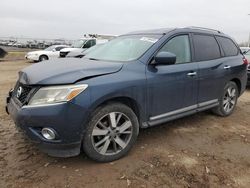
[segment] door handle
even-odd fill
[[[197,75],[197,72],[190,72],[186,75],[192,77]]]
[[[225,68],[223,69],[230,69],[232,67],[228,65],[227,65],[223,67]]]

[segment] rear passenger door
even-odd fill
[[[226,78],[227,71],[225,61],[221,58],[222,54],[218,43],[214,35],[198,34],[192,34],[193,41],[193,45],[195,54],[195,60],[198,64],[198,103],[199,107],[204,107],[218,103],[218,98],[222,93],[224,86]]]

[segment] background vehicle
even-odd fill
[[[241,50],[248,61],[249,63],[250,61],[250,48],[248,47],[241,47]],[[248,80],[247,85],[250,86],[250,65],[248,65]]]
[[[80,52],[80,53],[77,51],[72,51],[68,53],[66,57],[69,58],[70,57],[81,58],[85,56],[85,55],[93,50],[97,49],[98,47],[102,45],[103,44],[96,44],[96,45],[89,48],[85,50],[85,49]]]
[[[4,58],[7,53],[4,49],[0,48],[0,58]]]
[[[36,61],[42,61],[52,59],[58,58],[59,56],[60,50],[69,47],[65,45],[54,45],[52,46],[51,46],[43,50],[28,52],[25,57],[26,59]]]
[[[250,62],[250,47],[242,47],[240,48],[242,52],[249,62]]]
[[[248,62],[240,52],[238,45],[228,36],[218,31],[194,27],[178,29],[165,29],[135,32],[118,37],[90,52],[83,58],[58,59],[52,63],[47,62],[30,66],[22,70],[14,90],[10,92],[7,98],[7,110],[14,120],[18,127],[22,128],[33,141],[37,142],[42,150],[50,155],[55,156],[67,157],[80,154],[81,147],[87,156],[97,161],[106,162],[116,160],[126,155],[134,144],[139,133],[139,128],[145,128],[153,126],[205,110],[211,109],[218,115],[225,117],[232,114],[236,106],[238,97],[244,92],[247,80],[247,68]]]
[[[83,38],[79,40],[74,43],[73,43],[71,47],[65,48],[61,50],[60,51],[60,56],[61,58],[65,57],[70,53],[80,54],[85,50],[94,46],[97,44],[99,44],[104,43],[108,41],[107,39],[103,39],[89,38]]]

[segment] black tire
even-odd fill
[[[44,61],[49,59],[48,56],[44,55],[41,55],[39,58],[39,62]]]
[[[224,88],[223,93],[219,100],[219,106],[218,106],[213,109],[212,108],[213,113],[215,113],[217,115],[224,117],[228,116],[232,114],[237,104],[238,96],[239,98],[239,93],[238,88],[235,82],[230,81],[230,82],[227,83]],[[230,88],[231,88],[235,90],[235,94],[234,103],[230,110],[225,110],[225,106],[224,101],[226,100],[229,87]]]
[[[84,134],[82,143],[83,149],[85,153],[89,158],[98,162],[108,162],[116,160],[126,155],[132,147],[136,141],[137,137],[139,133],[139,125],[137,117],[131,108],[123,104],[119,103],[111,103],[104,106],[99,107],[93,112]],[[117,127],[118,130],[118,125],[121,120],[121,123],[123,119],[128,118],[120,125],[120,129],[126,122],[126,121],[130,123],[129,131],[125,131],[117,136],[112,135],[113,137],[111,139],[110,132],[106,134],[101,136],[97,135],[93,136],[94,134],[94,129],[101,130],[97,127],[101,121],[104,121],[100,124],[105,124],[105,128],[101,127],[102,130],[107,130],[107,127],[111,124],[107,125],[111,120],[110,114],[114,113],[117,115],[114,115]],[[105,137],[109,137],[109,142],[106,150],[107,154],[101,154],[101,151],[98,151],[98,147],[96,142],[100,143]],[[117,144],[115,140],[118,136],[121,141],[121,138],[128,139],[123,143],[127,142],[124,148]],[[102,150],[107,142],[107,138],[106,140],[101,149]],[[112,147],[117,153],[112,153]],[[109,149],[111,152],[111,154],[108,153]],[[118,121],[118,116],[121,116]],[[97,141],[94,139],[100,139]],[[120,151],[117,151],[118,147]],[[113,146],[109,145],[112,143]],[[129,136],[129,139],[126,137]],[[105,118],[107,118],[106,120],[105,122]]]

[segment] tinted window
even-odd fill
[[[226,57],[227,56],[233,56],[238,55],[238,49],[237,47],[232,40],[224,37],[216,37],[220,44],[221,44],[223,51]]]
[[[95,40],[89,40],[85,43],[84,48],[89,48],[95,45]]]
[[[203,61],[215,59],[220,58],[220,51],[219,46],[216,40],[213,36],[203,35],[194,35],[193,37],[195,52],[196,61]]]
[[[164,51],[165,52],[170,52],[176,55],[176,63],[186,63],[191,61],[191,57],[190,48],[189,39],[188,35],[183,35],[175,37],[170,40],[164,45],[160,51],[160,52]]]
[[[60,51],[62,49],[66,47],[59,47],[55,48],[57,50],[55,51]]]

